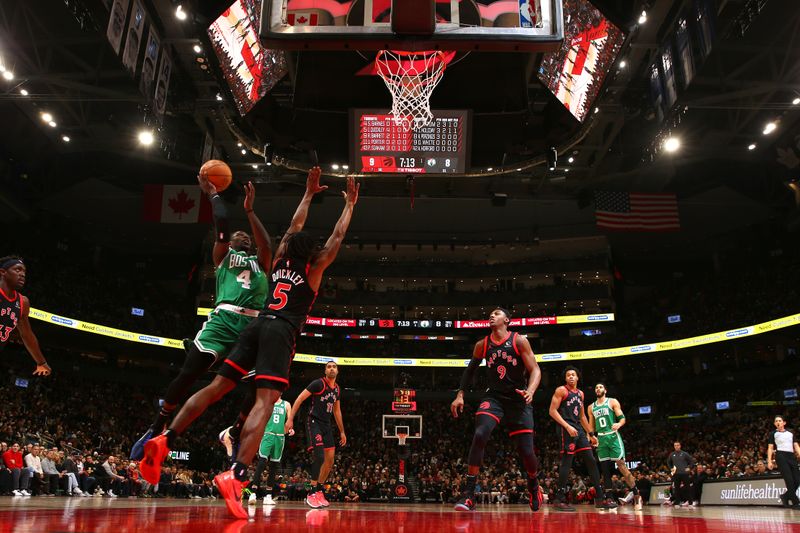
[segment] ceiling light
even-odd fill
[[[349,165],[342,165],[342,169],[347,170],[349,169]]]
[[[574,157],[569,157],[568,160],[569,163],[573,163],[574,161]]]
[[[41,118],[44,122],[49,122],[53,121],[53,117],[50,113],[46,112],[44,112],[40,114]]]
[[[266,161],[265,164],[267,166],[272,166],[272,162],[270,161]]]
[[[14,74],[10,71],[7,70],[3,72],[3,78],[10,81],[11,80],[13,80],[14,76]]]
[[[217,101],[222,101],[223,99],[223,98],[218,92],[215,97]]]
[[[243,146],[241,142],[237,142],[237,147],[241,148]]]
[[[755,149],[757,145],[755,143],[751,143],[747,148],[751,151]]]
[[[242,155],[246,155],[247,154],[247,150],[246,149],[242,149],[241,152]]]
[[[187,16],[186,12],[183,11],[182,7],[183,6],[179,4],[177,7],[175,14],[176,18],[181,21],[186,20]]]
[[[623,68],[624,69],[627,65],[627,64],[626,60],[621,60],[619,64],[619,68]]]
[[[258,165],[256,164],[252,164],[251,167],[256,170],[258,169]]]
[[[564,170],[565,172],[569,172],[570,170],[569,168],[565,168]]]
[[[680,147],[681,144],[679,139],[675,137],[669,137],[664,141],[663,147],[666,151],[671,153],[677,151]]]
[[[488,171],[490,172],[493,171],[493,167],[488,167],[487,170]]]
[[[24,89],[20,89],[20,94],[24,96],[28,96],[29,94],[29,93],[26,89],[22,88]]]
[[[771,133],[777,128],[777,124],[774,122],[770,122],[765,125],[763,132],[764,135],[767,135]]]
[[[149,130],[143,130],[138,133],[138,140],[141,145],[147,146],[152,145],[155,139],[153,132]]]
[[[646,23],[647,19],[647,15],[646,11],[642,11],[642,12],[639,18],[638,19],[638,24],[641,24],[639,25]]]
[[[56,122],[51,120],[48,123],[49,126],[54,128],[58,125],[57,124]]]
[[[599,107],[596,107],[595,106],[594,111],[595,114],[599,112]]]
[[[199,54],[202,52],[202,48],[199,44],[195,44],[193,47],[194,52],[198,54]]]
[[[70,137],[66,135],[62,135],[62,140],[65,142],[70,142]]]

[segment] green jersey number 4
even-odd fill
[[[237,282],[241,284],[243,289],[250,289],[251,287],[250,278],[251,274],[250,270],[243,270],[236,278]]]

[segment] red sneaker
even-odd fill
[[[223,497],[230,513],[235,517],[241,519],[248,519],[249,517],[247,512],[242,505],[241,499],[242,489],[246,483],[244,483],[236,479],[232,471],[228,470],[216,476],[214,481],[220,493]]]
[[[321,505],[321,507],[328,507],[331,505],[330,504],[325,497],[324,492],[320,491],[316,494],[318,494],[317,500]]]
[[[152,485],[158,484],[160,477],[162,463],[170,451],[167,445],[167,440],[165,435],[160,435],[148,441],[144,446],[144,455],[139,465],[139,468],[143,478]]]
[[[318,492],[314,492],[309,494],[308,494],[305,500],[306,504],[310,506],[313,509],[317,509],[323,506],[322,505],[318,498]]]

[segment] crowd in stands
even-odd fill
[[[0,415],[0,490],[3,494],[119,496],[193,498],[214,498],[213,476],[226,465],[222,446],[217,446],[217,435],[226,420],[232,420],[238,407],[238,398],[222,401],[203,417],[179,440],[179,449],[191,452],[191,462],[172,461],[165,466],[158,486],[149,486],[140,476],[136,463],[125,458],[133,441],[149,423],[160,390],[150,383],[123,383],[82,377],[80,366],[60,368],[56,361],[52,377],[31,379],[27,388],[8,386],[0,388],[0,402],[5,406]],[[650,484],[669,480],[668,456],[676,439],[697,461],[696,479],[701,480],[774,474],[766,469],[766,435],[771,425],[772,409],[740,409],[722,414],[703,410],[700,417],[680,421],[648,420],[630,416],[623,433],[630,460],[638,463],[635,473],[643,494]],[[326,486],[329,501],[341,502],[391,500],[398,473],[398,442],[381,438],[381,415],[388,412],[388,403],[362,400],[346,393],[343,403],[344,420],[349,444],[337,452],[337,459]],[[474,400],[469,402],[463,417],[452,419],[446,400],[421,404],[424,426],[423,439],[410,442],[408,468],[421,502],[454,502],[462,487],[466,470],[465,462],[472,437]],[[525,477],[509,438],[498,428],[487,449],[485,463],[478,482],[478,502],[509,503],[527,502]],[[284,460],[278,471],[276,496],[301,500],[308,490],[311,457],[305,448],[304,424],[297,424],[298,434],[287,439]],[[536,449],[541,461],[541,485],[549,499],[555,492],[559,457],[555,426],[545,412],[545,405],[535,405]],[[574,502],[591,501],[594,492],[580,467],[570,478],[571,496]],[[661,402],[677,409],[691,409],[708,402],[709,398],[666,398]],[[800,419],[798,407],[784,407],[783,413],[791,423]],[[12,367],[3,372],[10,379],[21,374],[21,369]],[[627,490],[617,478],[614,488],[621,498]],[[748,395],[742,392],[737,405],[744,405]],[[297,392],[292,388],[286,399],[293,400]],[[587,385],[587,403],[594,397]],[[627,399],[621,392],[618,396],[626,406]],[[306,383],[298,377],[295,387]]]

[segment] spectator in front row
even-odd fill
[[[41,460],[39,456],[41,448],[37,445],[33,445],[30,444],[25,448],[29,449],[29,453],[24,456],[24,460],[26,468],[30,474],[31,481],[30,485],[33,495],[38,495],[42,493],[44,482],[44,473],[42,469]]]
[[[59,487],[60,475],[56,468],[53,453],[52,451],[46,451],[43,458],[40,461],[43,474],[44,487],[44,491],[47,496],[55,496]]]
[[[79,488],[78,479],[79,471],[74,458],[79,454],[73,452],[72,456],[65,457],[60,467],[60,472],[62,476],[62,479],[66,480],[65,489],[67,495],[77,495],[82,496],[87,495]]]
[[[2,460],[6,467],[10,470],[12,478],[12,494],[16,496],[30,496],[28,489],[31,475],[29,470],[25,468],[19,443],[14,442],[10,449],[3,453]]]
[[[113,456],[108,456],[107,460],[103,463],[101,468],[98,469],[98,473],[103,472],[104,474],[99,482],[110,497],[115,498],[121,493],[121,486],[125,478],[117,473],[116,466],[116,458]]]

